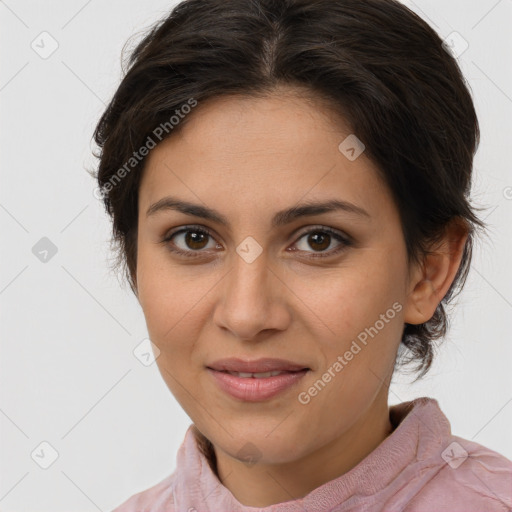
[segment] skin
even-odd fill
[[[448,230],[442,244],[420,265],[409,265],[397,209],[374,164],[363,154],[351,162],[337,147],[351,132],[341,119],[334,119],[323,106],[283,88],[265,98],[222,97],[198,105],[182,128],[150,152],[140,187],[136,284],[138,298],[144,313],[150,338],[160,351],[157,364],[167,386],[196,426],[214,444],[219,478],[239,502],[246,506],[263,507],[305,496],[314,489],[348,471],[375,449],[392,431],[387,402],[389,384],[404,322],[415,324],[429,320],[456,275],[466,234],[460,227]],[[258,358],[277,357],[300,363],[312,369],[297,385],[265,402],[238,401],[220,390],[204,366],[222,357]],[[298,401],[298,393],[308,390],[366,328],[372,326],[397,302],[402,308],[306,405]],[[286,226],[274,227],[270,224],[274,213],[306,201],[324,201],[332,199],[345,200],[367,211],[369,218],[340,210],[299,218]],[[170,209],[147,216],[148,207],[168,195],[219,211],[230,222],[228,226]],[[213,235],[188,244],[183,233],[162,244],[171,230],[189,225],[207,227]],[[251,264],[244,260],[235,250],[250,235],[264,250]],[[347,247],[328,234],[325,243],[309,239],[307,233],[327,227],[350,237],[353,243]],[[249,441],[257,448],[256,464],[247,464],[237,452]],[[199,256],[191,259],[171,252],[172,245]],[[311,256],[332,253],[324,258]]]

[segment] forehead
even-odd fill
[[[217,98],[198,105],[180,130],[160,143],[148,156],[140,189],[140,208],[145,213],[148,206],[167,194],[175,196],[180,193],[184,199],[215,204],[229,210],[248,208],[277,210],[298,202],[302,198],[307,200],[331,198],[337,195],[339,199],[361,204],[362,208],[371,210],[387,193],[374,164],[363,153],[356,159],[351,161],[339,150],[340,143],[353,135],[343,120],[326,110],[325,102],[286,93],[263,98],[233,96]]]
[[[326,132],[340,134],[351,132],[345,120],[334,112],[333,108],[328,106],[325,100],[315,97],[309,92],[296,91],[292,89],[279,89],[269,96],[257,97],[242,95],[232,95],[217,97],[198,104],[185,121],[179,135],[182,143],[194,143],[196,149],[207,150],[215,149],[217,153],[233,154],[257,152],[262,153],[272,150],[287,151],[296,151],[298,146],[305,143],[309,146],[320,146],[320,142]]]

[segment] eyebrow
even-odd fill
[[[342,211],[370,219],[371,217],[367,211],[360,207],[350,202],[334,199],[320,202],[307,201],[287,209],[277,212],[272,219],[272,227],[278,227],[286,225],[301,217],[313,216],[336,211]],[[168,196],[161,199],[150,206],[146,213],[146,217],[154,215],[158,212],[170,210],[175,210],[185,214],[198,217],[215,222],[227,227],[229,226],[229,222],[226,217],[213,209],[200,205],[177,199],[171,196]]]

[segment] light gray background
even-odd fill
[[[1,443],[0,510],[7,512],[109,511],[135,493],[152,486],[174,470],[176,454],[190,421],[167,389],[155,365],[145,367],[131,352],[147,335],[143,315],[134,296],[107,272],[109,225],[100,203],[91,193],[95,185],[84,169],[94,167],[91,136],[96,122],[120,80],[120,49],[131,35],[148,27],[176,3],[167,1],[75,0],[47,2],[8,0],[0,3],[0,131],[1,142],[0,217],[1,247],[0,284],[1,355],[0,418]],[[512,394],[510,325],[512,310],[512,271],[509,263],[512,250],[512,177],[510,163],[511,142],[509,123],[512,112],[511,36],[512,0],[450,1],[419,0],[406,3],[445,37],[457,30],[470,46],[458,59],[472,89],[481,124],[482,142],[476,160],[474,192],[475,203],[486,208],[492,242],[478,243],[472,272],[454,315],[450,332],[428,377],[414,385],[399,381],[391,387],[391,404],[421,396],[435,397],[450,420],[454,434],[479,442],[512,458]],[[51,444],[60,456],[47,470],[41,468],[30,456],[43,440]],[[30,47],[43,30],[49,32],[60,47],[45,60]],[[31,250],[42,237],[48,237],[59,251],[45,264]]]

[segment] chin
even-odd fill
[[[249,465],[260,464],[285,464],[294,461],[303,456],[304,446],[304,441],[303,436],[290,434],[283,430],[278,435],[270,429],[268,420],[263,429],[257,426],[249,425],[245,428],[237,427],[236,432],[232,437],[224,431],[219,437],[215,436],[209,438],[216,448],[220,449],[226,453],[231,457]]]

